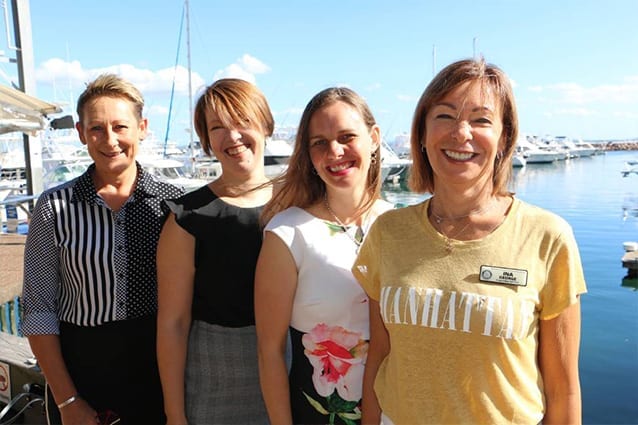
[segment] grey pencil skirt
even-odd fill
[[[190,425],[237,424],[269,424],[259,384],[256,335],[255,327],[228,328],[199,321],[193,321],[190,334],[186,368],[186,406],[187,418]]]

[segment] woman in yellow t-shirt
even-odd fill
[[[497,67],[475,59],[455,62],[443,69],[426,88],[417,105],[411,131],[412,170],[409,183],[413,192],[433,194],[420,204],[387,212],[372,225],[353,267],[353,273],[370,298],[370,342],[364,378],[362,423],[406,424],[435,423],[580,423],[581,403],[578,363],[580,332],[579,295],[586,291],[579,252],[570,225],[561,217],[520,200],[507,190],[518,133],[518,120],[512,88],[506,75]]]

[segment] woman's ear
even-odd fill
[[[381,143],[381,138],[380,127],[376,124],[372,127],[371,131],[372,145],[372,152],[374,152],[380,147]]]
[[[82,125],[80,121],[79,121],[75,123],[75,128],[78,134],[78,136],[82,144],[85,145],[87,144],[85,139]]]

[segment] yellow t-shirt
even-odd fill
[[[453,241],[452,252],[445,250],[445,238],[434,229],[427,218],[428,200],[417,205],[390,211],[379,217],[371,229],[353,267],[353,273],[370,298],[379,301],[384,322],[389,333],[391,349],[378,371],[375,387],[383,412],[397,425],[464,423],[539,423],[544,415],[543,384],[537,361],[539,319],[551,319],[577,300],[577,295],[586,291],[580,256],[571,228],[567,222],[555,214],[514,199],[510,212],[502,224],[484,239],[472,241]]]

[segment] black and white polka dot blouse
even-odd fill
[[[95,326],[108,322],[133,318],[154,314],[157,308],[156,248],[163,220],[160,205],[161,200],[179,196],[183,193],[181,189],[159,180],[145,171],[137,163],[138,171],[137,184],[133,194],[119,211],[112,211],[97,194],[90,175],[95,165],[78,178],[46,191],[38,199],[32,217],[25,246],[22,332],[26,335],[59,333],[58,322],[62,321],[81,326]]]

